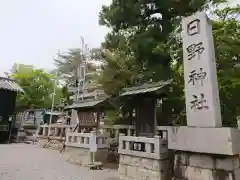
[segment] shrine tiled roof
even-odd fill
[[[80,100],[75,102],[71,105],[67,106],[64,108],[65,110],[74,109],[83,109],[81,110],[88,109],[92,109],[100,107],[104,107],[107,103],[108,100],[106,99],[101,99],[97,100],[91,99],[93,100]]]
[[[43,115],[51,115],[60,116],[65,114],[62,112],[54,112],[48,111],[43,113],[45,114]]]
[[[24,90],[13,80],[8,78],[0,77],[0,90],[2,89],[11,91],[20,92],[24,92]]]
[[[119,96],[121,97],[123,96],[127,96],[141,94],[149,93],[153,93],[163,89],[163,88],[172,83],[172,80],[167,80],[169,81],[160,81],[160,82],[144,84],[139,86],[129,87],[131,88],[126,88],[122,89],[122,90]]]

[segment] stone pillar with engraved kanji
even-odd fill
[[[170,128],[168,132],[169,148],[175,150],[174,175],[173,179],[184,180],[186,179],[191,180],[231,180],[240,179],[240,163],[238,155],[240,151],[240,144],[238,143],[240,136],[240,131],[235,128],[222,127],[221,113],[218,86],[214,45],[211,22],[205,12],[199,12],[191,16],[184,18],[182,22],[182,27],[184,67],[185,93],[186,110],[187,122],[187,126]]]

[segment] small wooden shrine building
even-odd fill
[[[139,136],[152,137],[157,134],[156,133],[156,127],[158,124],[156,109],[157,104],[161,103],[163,99],[167,96],[167,93],[169,89],[169,85],[170,85],[172,81],[170,79],[169,81],[165,81],[154,83],[145,84],[128,88],[123,88],[119,96],[121,100],[125,103],[125,108],[123,105],[123,115],[124,119],[128,119],[128,123],[130,118],[130,123],[135,125],[136,130],[136,134],[134,135]]]
[[[77,111],[78,115],[78,122],[79,130],[77,131],[81,131],[81,129],[84,129],[88,131],[89,133],[92,129],[93,128],[99,128],[101,115],[105,110],[111,108],[111,106],[108,99],[105,97],[100,97],[97,99],[90,99],[78,100],[71,105],[65,107],[65,110],[69,110],[73,109]]]
[[[0,123],[0,143],[3,143],[8,141],[12,130],[13,130],[13,127],[15,119],[15,111],[16,97],[18,92],[23,92],[23,89],[13,80],[8,78],[0,77]]]

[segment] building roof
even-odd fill
[[[8,78],[0,77],[0,90],[2,89],[10,91],[20,92],[24,92],[24,90],[13,80]]]
[[[48,111],[43,113],[45,114],[43,115],[51,115],[60,116],[65,114],[62,112],[56,112],[52,111],[54,112]]]
[[[71,105],[65,107],[64,109],[67,110],[72,109],[85,110],[97,108],[103,108],[109,106],[108,99],[104,98],[106,99],[102,99],[94,100],[96,99],[86,100],[88,99],[84,100],[79,100],[75,102]]]
[[[144,84],[139,86],[129,87],[131,88],[126,88],[122,89],[122,90],[119,96],[121,97],[126,96],[136,95],[141,94],[149,93],[153,93],[161,91],[163,88],[172,83],[172,80],[167,80],[169,81],[160,81],[160,82]]]

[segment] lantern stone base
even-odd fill
[[[85,166],[87,166],[92,163],[92,159],[93,155],[92,154],[88,148],[71,147],[67,146],[69,147],[66,147],[63,153],[63,155],[66,159],[67,161],[71,163],[80,165]],[[106,161],[108,154],[108,149],[98,149],[97,152],[94,153],[95,159],[95,161],[104,162]]]
[[[238,155],[232,156],[217,155],[207,154],[202,154],[189,152],[177,151],[176,153],[175,151],[174,173],[173,180],[228,180],[236,180],[240,179],[240,164],[239,157]]]
[[[175,150],[174,171],[173,180],[207,180],[235,180],[240,179],[240,160],[239,156],[240,148],[240,143],[238,142],[240,137],[240,130],[233,128],[214,128],[180,127],[168,127],[168,148],[174,150]]]
[[[239,154],[240,150],[240,145],[239,141],[240,137],[240,130],[235,128],[206,128],[192,127],[182,126],[180,127],[169,127],[167,128],[168,134],[168,148],[170,149],[177,150],[194,152],[210,154],[234,155]]]

